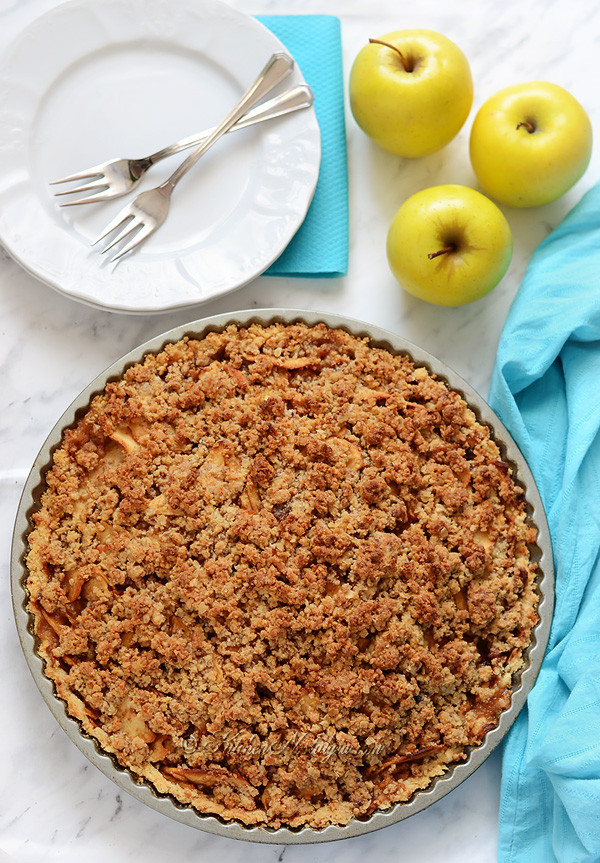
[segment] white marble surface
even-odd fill
[[[504,209],[515,236],[515,253],[507,276],[489,297],[459,310],[429,306],[403,294],[388,270],[384,249],[387,226],[398,205],[414,190],[444,182],[475,183],[466,152],[472,113],[463,131],[446,149],[423,160],[404,162],[374,148],[347,113],[351,209],[349,274],[345,278],[329,281],[264,278],[209,305],[157,316],[124,316],[93,310],[61,296],[28,275],[0,248],[0,371],[1,375],[0,458],[2,573],[0,584],[0,741],[0,849],[21,863],[43,861],[143,861],[234,860],[303,863],[310,861],[396,860],[486,863],[495,859],[501,760],[496,752],[470,779],[431,809],[378,833],[341,843],[301,847],[258,846],[203,834],[162,817],[119,790],[83,758],[55,722],[38,693],[21,654],[12,617],[8,583],[8,563],[12,525],[22,483],[45,436],[74,396],[100,371],[136,344],[173,326],[208,314],[251,307],[282,306],[337,311],[392,329],[445,360],[485,396],[498,339],[508,309],[533,249],[600,176],[600,154],[597,147],[585,177],[559,202],[530,212]],[[459,4],[428,0],[410,5],[388,0],[230,0],[245,13],[328,12],[341,18],[346,82],[352,59],[369,36],[408,26],[425,26],[445,33],[462,47],[471,62],[475,83],[475,108],[501,86],[537,78],[555,81],[573,92],[589,111],[595,130],[600,129],[600,91],[596,85],[600,44],[600,8],[594,0],[487,0],[464,0]],[[52,6],[56,0],[0,0],[0,51],[25,23]]]

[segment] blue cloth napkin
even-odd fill
[[[553,542],[556,573],[556,605],[548,648],[537,680],[524,709],[509,734],[504,748],[498,855],[501,863],[589,863],[600,860],[600,279],[600,186],[593,187],[533,254],[501,335],[489,397],[491,404],[514,436],[531,468],[545,506]]]
[[[321,133],[321,165],[315,193],[305,220],[283,253],[264,274],[307,277],[334,277],[346,274],[348,266],[348,184],[340,19],[327,15],[256,16],[286,47],[297,63],[315,98],[314,106]]]

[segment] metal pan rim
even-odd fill
[[[554,572],[551,539],[541,499],[531,472],[522,454],[506,428],[484,399],[457,373],[429,352],[385,329],[339,314],[283,308],[267,308],[231,312],[203,318],[175,327],[141,344],[112,364],[81,391],[55,424],[39,451],[27,478],[18,507],[13,534],[11,557],[11,591],[16,626],[27,664],[43,698],[60,726],[85,756],[106,776],[141,802],[175,820],[202,831],[230,838],[266,844],[307,844],[334,841],[366,834],[398,822],[429,807],[459,785],[483,763],[505,736],[522,708],[539,672],[549,635],[553,609]],[[56,695],[52,682],[43,673],[43,662],[35,648],[31,619],[26,607],[24,555],[28,533],[31,529],[30,516],[38,503],[47,469],[64,430],[72,424],[94,395],[110,381],[120,377],[129,366],[142,360],[146,354],[159,352],[167,343],[175,342],[187,335],[199,337],[232,324],[246,326],[252,323],[268,324],[277,322],[316,324],[321,322],[332,328],[341,328],[358,337],[367,337],[373,346],[408,355],[418,365],[424,366],[461,394],[480,420],[488,426],[524,490],[532,521],[538,529],[539,621],[533,630],[531,643],[525,652],[526,664],[516,676],[510,706],[501,716],[498,726],[488,733],[482,745],[472,749],[466,760],[453,766],[423,791],[416,792],[410,800],[376,812],[365,820],[355,820],[344,826],[330,825],[320,830],[307,827],[297,830],[286,828],[246,827],[237,822],[224,822],[214,816],[203,815],[165,795],[161,795],[148,785],[139,783],[91,738],[83,733],[77,721],[67,714],[64,702]]]

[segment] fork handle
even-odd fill
[[[260,101],[291,73],[295,62],[289,55],[282,53],[277,53],[272,56],[255,81],[245,93],[240,100],[224,119],[192,153],[182,162],[165,182],[158,187],[165,193],[169,194],[182,177],[191,169],[205,152],[243,116],[246,112]]]
[[[301,84],[274,97],[250,110],[228,130],[235,131],[309,107],[313,104],[314,98],[310,87],[306,84]],[[212,127],[198,134],[184,138],[178,142],[163,148],[142,160],[135,160],[142,162],[147,168],[159,161],[193,146],[198,146],[213,132],[215,127]]]

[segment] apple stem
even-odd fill
[[[535,127],[531,122],[527,121],[522,121],[517,124],[516,128],[517,130],[521,127],[525,127],[528,133],[530,134],[534,133],[535,129]]]
[[[392,44],[382,40],[374,38],[370,38],[369,41],[370,43],[379,44],[389,48],[394,51],[398,54],[402,63],[403,67],[406,72],[412,72],[412,66],[408,62],[402,53],[397,47]]]
[[[449,245],[435,252],[428,253],[428,259],[433,259],[441,255],[449,253],[455,250],[455,245]]]

